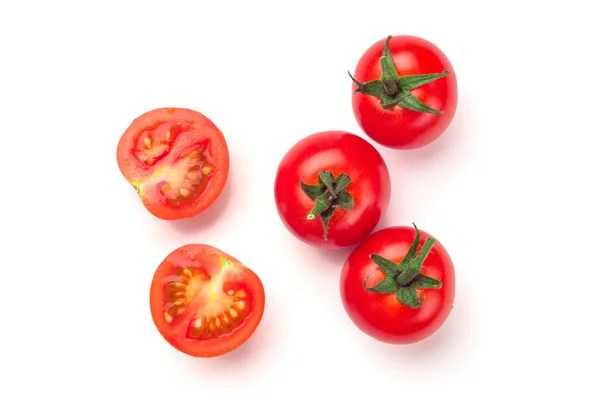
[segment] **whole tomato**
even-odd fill
[[[453,307],[455,292],[455,275],[453,263],[446,249],[428,233],[410,227],[398,226],[384,229],[373,233],[350,254],[342,270],[340,284],[341,297],[344,308],[356,326],[370,336],[380,341],[395,344],[407,344],[421,341],[437,331],[446,320]]]
[[[310,135],[296,143],[285,155],[279,165],[276,175],[274,189],[275,201],[278,213],[285,227],[295,236],[306,243],[317,247],[338,248],[356,244],[371,233],[388,207],[390,199],[390,176],[386,164],[378,151],[364,139],[354,134],[342,131],[326,131]]]
[[[387,147],[401,149],[412,149],[421,147],[437,139],[447,128],[454,117],[457,105],[457,82],[453,67],[443,52],[432,43],[422,38],[411,36],[390,36],[373,44],[360,58],[352,77],[352,105],[355,118],[365,133],[376,142]]]

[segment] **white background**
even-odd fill
[[[268,2],[127,2],[3,1],[0,10],[0,151],[1,181],[0,398],[131,399],[185,398],[282,398],[297,395],[336,399],[348,394],[392,398],[441,394],[480,399],[496,394],[579,394],[590,399],[598,367],[598,215],[599,59],[597,42],[600,32],[592,2],[467,1]],[[291,145],[309,133],[336,128],[363,135],[351,114],[349,70],[353,70],[363,50],[389,34],[413,34],[436,43],[453,62],[459,81],[459,107],[452,125],[440,139],[424,149],[402,152],[379,147],[393,175],[392,206],[379,227],[416,223],[447,246],[457,269],[456,305],[446,324],[431,338],[414,346],[396,347],[374,341],[356,329],[343,311],[338,292],[339,271],[350,249],[338,252],[314,250],[298,242],[282,227],[274,206],[272,189],[277,163]],[[215,359],[194,359],[174,350],[160,337],[151,320],[148,303],[149,283],[156,267],[172,249],[189,242],[206,242],[227,251],[258,272],[266,288],[267,304],[262,323],[250,341],[234,353]],[[189,107],[205,113],[225,132],[231,152],[231,175],[221,199],[201,217],[179,222],[164,222],[149,215],[118,170],[115,151],[119,137],[136,115],[163,106]]]

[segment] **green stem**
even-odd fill
[[[421,271],[423,263],[428,254],[433,246],[435,242],[432,238],[427,238],[420,253],[415,259],[408,263],[405,269],[397,276],[397,281],[400,286],[405,286],[411,283],[411,282]]]
[[[384,88],[385,93],[390,97],[394,97],[401,89],[398,82],[399,76],[395,67],[391,54],[389,50],[389,41],[392,36],[388,36],[385,42],[382,57],[381,55],[380,61],[382,73],[380,78]]]
[[[330,181],[324,180],[323,182],[327,189],[324,193],[325,194],[329,194],[328,201],[330,205],[331,203],[331,201],[337,198],[336,190],[333,187],[333,183]]]

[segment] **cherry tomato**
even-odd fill
[[[293,235],[307,244],[319,247],[336,248],[349,246],[357,243],[366,237],[375,227],[386,210],[390,200],[390,178],[387,166],[378,151],[367,141],[356,135],[341,131],[326,131],[313,134],[297,142],[285,155],[279,165],[276,175],[274,191],[277,210],[284,225]]]
[[[229,152],[224,136],[214,123],[201,113],[189,109],[173,108],[163,108],[150,111],[136,118],[121,136],[117,149],[117,160],[120,171],[136,190],[144,206],[156,217],[167,220],[181,219],[197,215],[209,207],[220,195],[226,183],[229,169]]]
[[[376,142],[387,147],[401,149],[412,149],[421,147],[437,139],[447,128],[454,117],[457,105],[457,81],[453,67],[444,53],[432,43],[422,38],[411,36],[392,36],[374,43],[360,58],[353,75],[352,96],[352,105],[355,118],[365,133]]]
[[[188,244],[175,250],[166,257],[158,267],[153,278],[150,291],[150,306],[152,318],[158,330],[165,340],[181,352],[197,357],[213,357],[227,353],[239,347],[253,335],[263,316],[265,300],[265,292],[260,279],[253,271],[228,254],[212,246],[200,244]]]
[[[340,284],[342,303],[350,318],[358,328],[368,335],[383,342],[395,344],[406,344],[418,342],[428,337],[438,330],[446,320],[453,307],[455,292],[455,277],[454,266],[448,253],[441,243],[425,232],[411,227],[398,226],[382,229],[372,234],[351,253],[342,270]]]

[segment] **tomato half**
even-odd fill
[[[406,344],[418,342],[430,336],[442,326],[452,310],[455,296],[455,275],[453,263],[448,253],[441,243],[427,233],[411,227],[398,226],[386,228],[372,234],[351,253],[342,270],[340,284],[341,296],[344,308],[357,327],[370,336],[383,342],[398,344]]]
[[[197,111],[179,108],[162,108],[147,112],[135,119],[122,135],[117,148],[117,160],[120,171],[136,190],[145,207],[156,217],[167,220],[181,219],[197,215],[209,207],[220,195],[227,181],[229,169],[229,152],[224,136],[211,120]]]
[[[349,246],[357,243],[363,239],[373,230],[388,207],[390,199],[390,178],[387,166],[380,154],[372,145],[359,136],[344,131],[326,131],[310,135],[296,143],[285,155],[280,163],[276,174],[274,191],[277,210],[284,225],[293,235],[308,244],[320,247],[336,248]]]
[[[152,318],[158,330],[165,340],[181,352],[197,357],[213,357],[227,353],[239,347],[253,335],[263,316],[265,301],[265,292],[260,279],[253,271],[228,254],[212,246],[200,244],[188,244],[175,250],[166,257],[156,270],[152,281],[150,293],[150,306]]]
[[[457,81],[454,70],[448,58],[437,46],[421,37],[406,36],[392,36],[374,43],[360,58],[353,75],[352,94],[352,105],[355,118],[365,133],[375,141],[387,147],[401,149],[412,149],[421,147],[437,139],[447,128],[454,117],[457,105]]]

